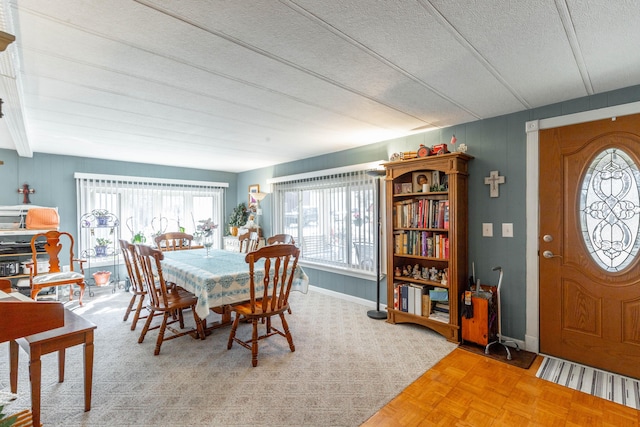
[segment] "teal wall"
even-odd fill
[[[76,220],[76,185],[74,177],[75,172],[103,174],[208,181],[230,183],[226,203],[226,215],[230,214],[232,207],[236,205],[237,185],[237,175],[232,173],[152,165],[148,164],[94,159],[88,158],[35,153],[32,158],[19,157],[15,151],[0,149],[0,158],[4,163],[0,168],[0,205],[21,205],[24,197],[16,191],[26,182],[36,192],[29,197],[33,205],[59,207],[60,230],[68,230],[75,234],[77,229]],[[120,235],[124,238],[129,238],[129,232],[125,227]]]
[[[452,127],[373,144],[358,148],[246,172],[238,174],[143,164],[44,154],[35,154],[33,158],[20,158],[13,150],[0,150],[0,159],[5,162],[0,167],[0,205],[13,205],[22,203],[22,196],[16,191],[25,182],[37,191],[31,196],[32,204],[60,207],[62,229],[76,230],[76,202],[74,172],[80,172],[230,182],[226,204],[227,217],[236,203],[248,201],[248,185],[259,184],[262,189],[267,189],[267,179],[277,177],[355,164],[388,159],[392,152],[415,151],[420,144],[430,146],[450,140],[452,134],[456,135],[459,144],[464,143],[469,147],[468,154],[475,157],[470,164],[469,191],[469,262],[475,262],[476,276],[485,283],[496,284],[498,278],[492,267],[500,265],[504,268],[503,294],[503,334],[518,339],[524,339],[526,323],[525,214],[526,139],[525,126],[526,121],[563,115],[632,102],[640,101],[640,86],[633,87]],[[369,300],[375,301],[376,282],[305,268],[313,285]],[[491,170],[498,170],[506,179],[506,183],[500,186],[500,198],[490,198],[484,179]],[[261,220],[267,236],[271,234],[269,225],[270,197],[262,202],[264,216]],[[505,222],[514,223],[514,238],[501,238],[501,224]],[[494,223],[494,238],[481,237],[481,225],[484,221]],[[384,293],[381,300],[386,304]]]
[[[288,163],[240,174],[238,181],[239,189],[247,188],[249,184],[259,184],[266,187],[266,179],[271,178],[385,159],[395,152],[414,151],[422,144],[429,146],[450,141],[452,133],[457,137],[456,145],[464,143],[469,147],[467,153],[474,157],[469,166],[469,273],[474,262],[476,275],[484,283],[497,285],[498,273],[491,270],[496,266],[502,266],[504,273],[502,295],[503,323],[503,332],[506,336],[524,340],[526,328],[526,211],[526,140],[525,125],[527,121],[559,116],[633,102],[640,101],[640,85],[619,90],[498,117],[472,122],[448,128],[382,142],[358,148]],[[305,267],[313,285],[375,301],[376,287],[374,282],[317,270]],[[506,177],[506,182],[500,186],[500,197],[490,199],[488,186],[483,183],[491,170],[498,170],[501,175]],[[501,223],[513,223],[514,238],[501,238]],[[482,237],[482,224],[486,222],[494,223],[494,238]],[[268,196],[263,204],[265,216],[269,214]],[[381,300],[386,305],[386,293],[382,290]]]

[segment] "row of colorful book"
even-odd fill
[[[429,232],[431,231],[408,230],[406,231],[403,230],[394,232],[394,253],[401,255],[412,255],[445,259],[449,259],[449,239],[448,234]]]
[[[395,228],[430,228],[449,229],[449,200],[438,200],[423,198],[395,202],[393,211]]]

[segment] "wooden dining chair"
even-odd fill
[[[149,307],[150,311],[138,341],[142,343],[148,331],[152,329],[159,329],[154,355],[159,355],[163,342],[186,335],[191,335],[201,339],[205,338],[203,323],[196,312],[197,297],[174,283],[166,282],[163,277],[161,261],[164,257],[163,252],[146,245],[135,245],[136,261],[140,269],[143,285],[149,298]],[[187,308],[191,309],[195,324],[195,328],[185,329],[183,310]],[[162,316],[162,323],[151,329],[152,319],[157,316]],[[179,323],[180,330],[171,327],[175,322]],[[167,329],[171,331],[172,335],[165,335]]]
[[[191,249],[193,239],[193,235],[182,232],[168,232],[156,236],[154,240],[156,245],[159,250],[164,251],[169,251],[186,250]]]
[[[267,239],[267,245],[280,244],[295,244],[295,242],[293,238],[290,234],[278,234],[273,236],[272,236]]]
[[[79,300],[81,306],[85,288],[85,281],[83,265],[85,260],[75,258],[74,253],[74,238],[70,233],[52,230],[33,235],[31,242],[32,260],[26,265],[29,267],[30,293],[30,297],[35,301],[38,294],[42,289],[58,286],[69,285],[69,299],[73,301],[73,285],[80,287]],[[44,249],[48,257],[49,266],[48,270],[44,272],[40,272],[38,266],[38,257],[44,254],[38,251],[36,246],[38,241],[41,241],[46,238]],[[65,262],[69,267],[69,271],[62,271],[61,266],[61,262]],[[68,256],[61,256],[61,250],[66,246],[68,250]],[[75,271],[73,266],[77,263],[81,271]]]
[[[259,245],[259,235],[256,231],[251,231],[241,235],[238,237],[240,252],[245,254],[257,250]]]
[[[286,338],[290,349],[293,353],[295,349],[289,328],[285,318],[285,314],[289,307],[288,300],[299,255],[299,249],[291,244],[278,244],[264,247],[256,251],[246,254],[245,261],[249,264],[250,284],[250,300],[230,307],[235,316],[228,342],[228,350],[235,342],[252,351],[252,366],[258,366],[258,341],[277,334]],[[250,339],[245,340],[239,339],[236,334],[241,319],[252,323],[252,334]],[[279,316],[282,324],[282,330],[275,328],[272,323],[272,317]],[[264,325],[266,329],[262,334],[258,334],[259,320],[265,319]],[[257,262],[264,259],[264,268]]]
[[[125,240],[121,239],[119,241],[131,287],[129,291],[132,295],[128,306],[124,316],[123,321],[127,321],[132,311],[134,312],[131,328],[132,332],[136,328],[138,320],[147,318],[147,315],[141,316],[142,311],[144,307],[144,303],[147,293],[143,285],[140,269],[137,263],[135,251],[135,245]]]

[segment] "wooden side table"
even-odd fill
[[[64,309],[64,326],[36,334],[10,341],[10,385],[12,394],[17,392],[19,346],[29,354],[30,358],[29,367],[30,375],[33,424],[39,427],[40,423],[41,389],[41,356],[58,350],[58,364],[59,382],[64,382],[65,356],[65,349],[82,343],[84,347],[84,395],[85,411],[90,411],[91,404],[94,345],[93,344],[95,324],[70,311]]]

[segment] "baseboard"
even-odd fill
[[[361,298],[330,290],[324,288],[308,285],[310,290],[337,298],[365,306],[368,308],[376,308],[376,302]],[[385,310],[386,307],[381,304],[381,310]]]

